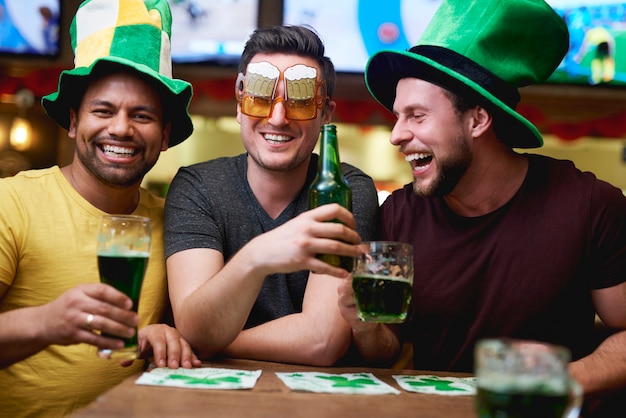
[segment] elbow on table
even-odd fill
[[[182,337],[188,342],[196,356],[201,360],[209,360],[217,354],[232,341],[228,341],[224,339],[219,339],[219,341],[211,336],[202,332],[198,333],[196,329],[189,329],[181,325],[178,329]]]
[[[309,350],[307,350],[306,359],[302,362],[308,365],[320,367],[329,367],[333,366],[341,360],[346,354],[350,346],[350,339],[340,340],[334,339],[331,341],[327,340],[318,342],[310,345]]]
[[[209,360],[216,356],[220,354],[224,354],[227,348],[232,341],[227,341],[223,340],[218,342],[214,340],[209,340],[209,338],[205,336],[204,338],[200,338],[189,342],[193,350],[197,357],[201,360]]]

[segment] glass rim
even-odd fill
[[[371,240],[369,241],[363,241],[359,244],[357,245],[362,246],[367,246],[371,247],[373,245],[378,247],[379,246],[392,246],[407,247],[412,249],[413,247],[411,243],[399,241],[383,240]]]
[[[558,353],[559,356],[562,356],[569,361],[571,358],[571,350],[567,347],[563,345],[549,342],[529,339],[524,339],[509,337],[489,337],[480,339],[476,343],[476,349],[482,346],[482,349],[495,348],[513,348],[519,350],[523,353],[533,353],[540,349],[546,352]]]

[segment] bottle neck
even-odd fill
[[[319,171],[325,173],[340,173],[340,162],[336,131],[332,125],[332,127],[324,126],[320,142],[320,154]]]

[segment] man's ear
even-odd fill
[[[68,137],[72,139],[76,139],[77,116],[77,114],[75,110],[74,109],[70,109],[69,113],[70,113],[69,117],[70,121],[68,129]]]
[[[169,147],[169,143],[171,135],[171,121],[168,121],[163,128],[161,151],[166,151]]]
[[[323,106],[322,111],[322,119],[324,124],[326,124],[331,123],[332,119],[336,106],[336,102],[332,100],[328,100],[328,102]]]
[[[474,137],[478,137],[484,134],[486,130],[493,126],[493,119],[491,114],[484,108],[480,106],[477,106],[470,110],[469,110],[471,117],[471,124],[470,128],[472,133]]]

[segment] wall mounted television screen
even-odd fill
[[[259,0],[168,0],[172,13],[172,59],[174,63],[212,63],[222,65],[234,65],[238,63],[246,41],[250,35],[258,26],[258,16]]]
[[[408,49],[416,43],[440,3],[440,0],[359,0],[283,0],[283,24],[305,24],[313,27],[325,43],[326,55],[330,57],[339,73],[362,73],[369,57],[379,50],[386,49]]]
[[[0,54],[5,55],[41,56],[57,57],[60,50],[60,22],[61,0],[0,0]]]
[[[312,26],[324,40],[327,54],[333,61],[338,72],[362,73],[369,57],[381,49],[408,49],[416,43],[442,0],[388,0],[384,2],[377,0],[283,0],[283,24],[306,24]],[[565,20],[570,30],[570,51],[548,82],[585,85],[601,84],[606,85],[626,85],[626,1],[610,0],[546,0]]]
[[[556,83],[598,85],[626,85],[626,1],[606,0],[549,0],[547,1],[567,23],[570,34],[570,48],[565,58],[548,81]]]

